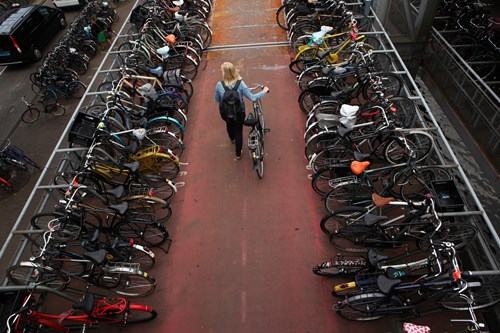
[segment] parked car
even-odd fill
[[[20,7],[11,9],[0,15],[0,65],[5,65],[34,62],[41,59],[42,55],[41,51],[57,32],[66,27],[66,21],[64,13],[59,9],[44,6],[32,5],[33,6]]]

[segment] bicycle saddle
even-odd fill
[[[366,170],[371,163],[370,161],[356,161],[356,160],[351,162],[350,166],[352,173],[356,175],[360,175],[365,170]]]
[[[139,170],[140,164],[138,161],[134,161],[132,162],[123,164],[122,167],[129,170],[132,173],[134,173]]]
[[[124,194],[125,193],[125,189],[123,185],[119,185],[111,189],[105,191],[106,194],[109,194],[113,196],[117,199],[121,198]]]
[[[254,117],[253,113],[249,113],[245,120],[244,119],[244,124],[245,126],[249,126],[253,127],[258,123],[258,119]]]
[[[139,149],[138,145],[136,141],[131,141],[129,145],[128,145],[123,148],[123,152],[127,154],[136,154]]]
[[[90,293],[88,294],[87,294],[83,300],[79,302],[72,305],[72,308],[76,310],[80,310],[89,316],[91,316],[92,313],[94,308],[95,300],[95,295]]]
[[[361,162],[362,161],[370,161],[371,163],[371,156],[370,154],[366,154],[355,151],[354,154],[354,159]]]
[[[149,72],[157,76],[157,77],[161,77],[163,74],[164,73],[163,68],[162,66],[158,66],[158,67],[150,69]]]
[[[366,226],[370,226],[375,224],[379,221],[381,221],[387,219],[387,217],[386,216],[382,216],[371,214],[367,214],[363,217],[363,221]]]
[[[373,192],[372,197],[373,202],[377,207],[381,207],[386,205],[390,202],[394,200],[394,198],[392,197],[383,197]]]
[[[100,233],[99,229],[95,229],[91,232],[85,233],[86,234],[82,235],[82,238],[85,239],[85,243],[90,243],[88,244],[94,243],[99,239],[99,235]]]
[[[340,136],[343,137],[347,135],[349,133],[353,131],[353,129],[351,128],[347,128],[339,127],[337,131]]]
[[[126,202],[122,202],[122,203],[111,205],[108,206],[108,207],[116,212],[121,215],[123,215],[128,209],[128,203]]]
[[[91,252],[87,252],[83,253],[83,257],[84,257],[94,263],[99,265],[105,262],[106,258],[107,251],[105,249],[101,249],[101,250]]]
[[[391,279],[388,277],[382,274],[377,277],[377,286],[380,291],[385,294],[390,294],[394,288],[396,286],[401,283],[401,279]]]
[[[378,263],[389,258],[389,256],[387,256],[377,253],[375,249],[369,249],[368,254],[368,261],[370,265],[374,267],[378,267]]]

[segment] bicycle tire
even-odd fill
[[[279,27],[284,30],[288,30],[289,29],[287,24],[286,23],[286,18],[287,14],[291,9],[295,7],[294,5],[285,3],[286,4],[281,5],[276,12],[275,17],[276,15],[276,22]]]
[[[128,307],[126,321],[123,323],[130,324],[141,323],[149,321],[154,320],[158,315],[156,311],[150,307],[144,305],[131,303]]]
[[[169,238],[169,234],[165,227],[158,223],[138,223],[133,220],[123,220],[115,225],[114,229],[117,235],[126,239],[136,239],[139,244],[144,244],[152,247],[156,247],[160,246],[166,242]]]
[[[415,159],[414,163],[420,162],[426,159],[429,155],[434,146],[434,140],[432,136],[424,132],[412,131],[404,135],[404,139],[406,143],[415,154]],[[407,149],[402,139],[395,138],[387,143],[384,148],[383,154],[385,160],[392,164],[397,164],[405,162],[408,157]]]
[[[259,179],[262,179],[264,175],[264,149],[262,139],[261,140],[261,141],[257,150],[258,154],[259,157],[257,158],[255,162],[256,164],[256,168],[255,168],[257,175]]]
[[[68,95],[73,98],[77,99],[81,99],[84,95],[86,91],[87,87],[86,86],[83,82],[79,81],[72,81],[67,84],[68,86]]]
[[[161,153],[157,153],[153,157],[149,158],[145,161],[138,160],[140,164],[139,172],[148,174],[159,175],[165,178],[170,180],[174,180],[178,175],[180,171],[179,163],[167,154]]]
[[[366,258],[362,256],[346,259],[345,260],[343,255],[341,259],[333,257],[330,261],[319,264],[313,267],[312,270],[313,274],[320,276],[329,277],[335,277],[341,275],[349,275],[354,274],[358,272],[366,267]]]
[[[52,233],[52,239],[56,241],[66,242],[71,241],[78,239],[80,235],[82,230],[82,226],[81,221],[77,221],[76,216],[74,219],[66,214],[57,212],[51,212],[49,213],[43,213],[35,214],[31,219],[30,223],[34,229],[43,230],[49,230],[49,222],[52,227],[56,225],[61,225],[62,229]]]
[[[62,105],[58,103],[50,110],[50,113],[54,116],[61,116],[65,114],[66,112],[66,108]]]
[[[368,209],[364,207],[349,206],[347,207],[343,207],[330,211],[324,215],[320,222],[320,228],[326,235],[330,235],[335,232],[339,230],[339,226],[343,228],[353,224],[363,224],[363,217],[368,213]]]
[[[401,75],[391,72],[382,72],[374,75],[380,78],[382,85],[384,89],[384,94],[387,96],[393,96],[400,95],[404,85],[404,81]],[[363,88],[362,93],[363,97],[367,100],[372,96],[376,94],[376,92],[371,90],[372,89],[370,84],[366,84]]]
[[[8,268],[5,273],[7,278],[16,285],[24,286],[36,283],[58,290],[62,290],[66,288],[70,281],[69,277],[61,272],[51,268],[45,268],[20,265],[15,265]]]
[[[353,151],[341,145],[331,145],[333,146],[328,146],[321,150],[314,153],[310,159],[310,164],[311,168],[315,173],[326,168],[335,168],[336,173],[338,173],[338,177],[347,176],[352,174],[350,167],[350,163],[355,160]],[[339,168],[345,163],[345,167]]]
[[[163,127],[155,127],[148,129],[146,134],[148,138],[152,140],[155,144],[169,149],[179,158],[182,156],[184,149],[184,145],[181,139],[177,137],[174,133],[170,132],[167,126]]]
[[[326,195],[324,199],[324,204],[327,211],[335,210],[339,205],[344,206],[364,205],[368,205],[372,203],[371,195],[373,194],[373,189],[364,183],[360,183],[358,179],[354,181],[346,181],[333,186],[331,190]]]
[[[342,251],[353,253],[368,253],[369,248],[363,244],[364,241],[373,235],[373,229],[362,225],[352,224],[352,225],[344,227],[333,233],[329,234],[329,240],[332,245],[336,248]]]
[[[141,296],[146,296],[150,294],[155,290],[156,286],[156,282],[154,278],[150,277],[148,273],[144,272],[140,272],[136,273],[120,273],[120,283],[112,290],[121,295],[138,297]]]
[[[453,242],[455,250],[462,250],[472,243],[476,237],[478,233],[478,229],[471,224],[459,223],[455,223],[454,222],[442,226],[435,234],[432,234],[432,238],[435,240],[440,240],[449,242]],[[428,251],[430,246],[430,242],[426,239],[419,239],[417,242],[417,246],[424,251]]]
[[[308,141],[306,142],[304,154],[307,160],[310,160],[314,154],[319,152],[327,147],[333,146],[339,141],[339,137],[336,131],[322,131],[310,137]]]
[[[40,112],[37,108],[31,107],[30,107],[24,111],[21,117],[21,120],[25,123],[32,123],[36,122],[39,118],[40,114]]]
[[[446,168],[430,166],[431,167],[423,167],[418,169],[412,174],[398,181],[401,185],[399,189],[401,197],[405,200],[416,201],[423,200],[428,193],[433,193],[431,186],[431,181],[437,181],[452,180],[451,176]]]
[[[477,288],[476,287],[467,289],[468,295],[472,301],[471,307],[475,310],[484,309],[494,306],[500,302],[500,285],[492,283],[481,283],[481,286]],[[439,304],[446,309],[460,311],[469,311],[469,304],[467,300],[461,297],[459,293],[455,292],[454,290],[450,290],[450,293],[443,295],[438,301]]]
[[[123,200],[129,203],[129,209],[138,211],[142,211],[146,213],[151,214],[155,217],[154,220],[158,222],[163,223],[167,221],[172,215],[172,210],[170,206],[168,201],[155,197],[148,195],[133,195],[125,198]]]
[[[123,254],[127,256],[127,262],[133,263],[137,263],[140,265],[139,268],[142,272],[147,271],[153,268],[155,264],[155,258],[150,255],[149,254],[134,247],[130,247],[125,249],[124,248]]]
[[[387,313],[391,313],[385,309],[393,307],[398,308],[402,306],[403,302],[398,298],[393,296],[389,297],[381,293],[367,293],[352,296],[347,298],[339,304],[336,312],[344,319],[356,321],[367,321],[379,319],[388,315],[386,314],[375,315],[371,313],[376,309],[382,309]]]

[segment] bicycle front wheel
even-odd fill
[[[500,302],[500,285],[491,283],[483,283],[480,287],[468,288],[468,296],[472,302],[471,306],[475,310],[487,308],[492,306]],[[445,308],[452,310],[465,311],[469,310],[469,303],[467,299],[460,297],[460,294],[450,289],[450,292],[439,299],[438,303]]]
[[[401,300],[395,297],[388,297],[381,293],[368,293],[353,296],[346,299],[339,304],[337,310],[338,314],[345,319],[356,321],[364,321],[375,320],[384,317],[389,313],[388,309],[402,306]],[[380,310],[384,310],[383,314],[376,314]]]
[[[28,109],[24,111],[21,117],[21,120],[26,123],[32,123],[38,120],[38,119],[40,115],[40,111],[38,109],[31,107],[28,108]]]
[[[76,99],[81,99],[83,96],[87,88],[85,84],[83,82],[79,81],[73,81],[69,83],[68,84],[68,96],[72,97]]]
[[[70,278],[66,275],[54,269],[19,265],[10,266],[6,271],[6,277],[12,282],[17,285],[29,285],[34,283],[39,284],[58,290],[62,290],[70,283]]]

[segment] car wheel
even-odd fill
[[[42,52],[35,46],[33,46],[32,51],[33,61],[37,61],[41,59],[42,57]]]
[[[64,29],[65,28],[67,24],[66,21],[64,17],[60,17],[59,20],[60,25],[61,29]]]

